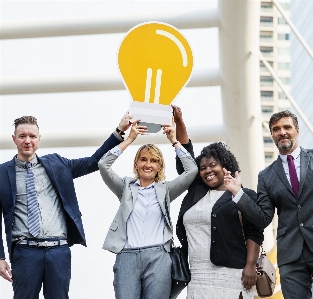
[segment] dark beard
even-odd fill
[[[290,139],[287,140],[289,140],[289,144],[283,143],[285,144],[280,144],[278,140],[278,142],[276,142],[277,149],[278,147],[279,152],[286,152],[290,151],[293,147],[294,145],[294,141]]]

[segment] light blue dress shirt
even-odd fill
[[[126,224],[127,232],[127,238],[125,248],[132,248],[163,244],[164,217],[156,195],[155,186],[155,182],[146,187],[141,187],[139,179],[133,184],[138,186],[138,193],[134,208],[128,219]],[[180,158],[191,155],[183,147],[175,148],[177,156]],[[116,156],[121,156],[122,152],[117,146],[109,151]]]

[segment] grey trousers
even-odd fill
[[[123,249],[116,257],[116,261],[113,268],[114,274],[114,282],[113,282],[116,299],[168,299],[169,297],[171,286],[171,259],[168,252],[167,253],[162,245],[154,245],[138,248],[131,248]]]
[[[283,265],[279,267],[280,275],[281,286],[284,299],[312,299],[312,286],[313,264],[313,254],[308,247],[304,241],[303,251],[301,255],[298,260],[288,264]]]

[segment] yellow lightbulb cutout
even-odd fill
[[[174,27],[164,23],[150,22],[137,25],[128,32],[121,44],[118,53],[118,65],[125,85],[134,101],[131,105],[143,121],[153,123],[167,123],[170,116],[170,105],[181,90],[188,82],[191,75],[193,64],[193,57],[191,47],[183,35]]]

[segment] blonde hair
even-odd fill
[[[134,161],[134,168],[133,170],[136,178],[138,179],[139,177],[138,170],[137,172],[136,166],[136,162],[138,161],[141,151],[145,149],[147,150],[149,155],[153,158],[157,160],[157,161],[160,165],[160,169],[156,175],[155,178],[155,182],[160,182],[165,180],[165,165],[163,155],[159,148],[153,144],[145,144],[139,148],[135,156]]]

